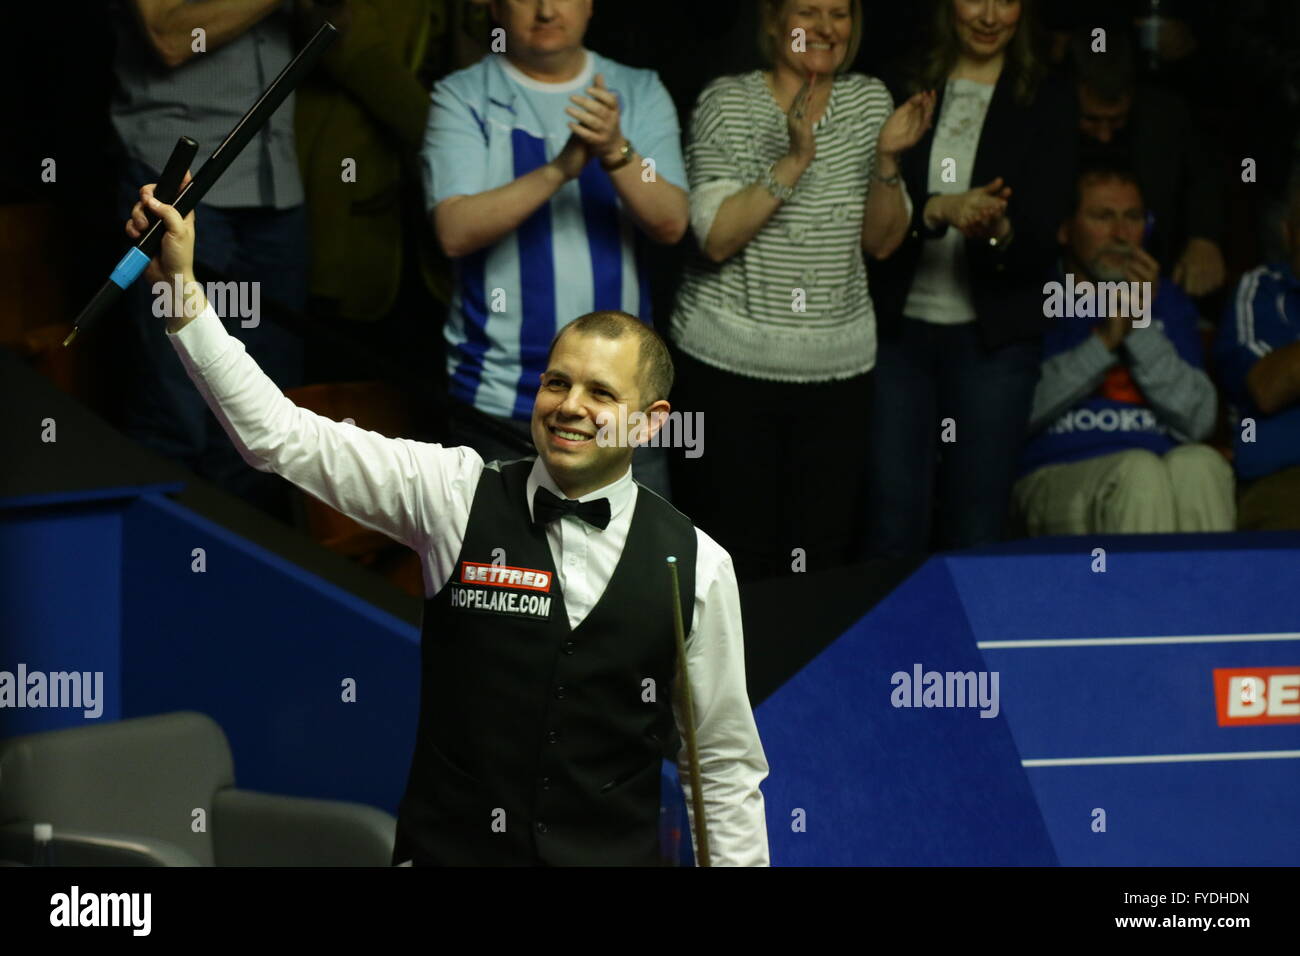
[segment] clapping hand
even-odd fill
[[[949,200],[948,211],[945,219],[968,238],[985,238],[1002,233],[1008,200],[1011,195],[1011,189],[1003,184],[1003,178],[999,177],[984,186],[945,198]]]
[[[603,74],[597,73],[594,79],[594,85],[587,88],[588,96],[573,95],[569,98],[578,107],[566,107],[565,112],[577,121],[568,124],[574,135],[586,143],[591,153],[607,163],[615,162],[618,158],[624,141],[620,126],[621,113],[617,97],[605,84]]]
[[[572,133],[561,151],[552,162],[561,172],[566,181],[573,179],[579,176],[589,161],[591,154],[590,147],[576,133]]]
[[[894,110],[881,129],[877,149],[879,154],[896,155],[914,146],[931,126],[936,99],[935,91],[924,91],[914,95]]]
[[[818,75],[812,72],[805,80],[795,97],[787,114],[787,127],[790,144],[790,152],[803,161],[810,162],[815,157],[816,149],[815,137],[813,132],[812,101],[817,88]]]

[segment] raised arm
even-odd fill
[[[879,132],[876,153],[876,167],[869,182],[861,235],[862,249],[876,259],[887,259],[901,244],[912,217],[912,205],[906,186],[902,183],[899,159],[901,153],[913,147],[931,126],[936,98],[932,91],[918,93],[894,110],[892,97],[880,83],[891,112]]]
[[[164,283],[154,292],[168,297],[167,333],[189,375],[249,466],[279,475],[362,524],[421,552],[433,548],[436,568],[449,572],[460,544],[482,461],[472,450],[391,438],[312,413],[289,400],[247,354],[242,342],[228,334],[193,276],[194,213],[182,220],[174,208],[155,201],[152,185],[142,188],[143,203],[136,206],[126,231],[137,238],[145,226],[142,205],[164,220],[167,230],[159,256],[144,273],[147,281]]]
[[[758,786],[769,772],[747,693],[742,626],[736,580],[730,557],[713,541],[697,531],[698,545],[695,610],[692,629],[685,645],[693,699],[704,806],[708,824],[712,866],[763,866],[770,865],[763,795]],[[680,730],[685,724],[678,693],[674,694],[673,709],[683,743],[678,756],[679,776],[683,786],[695,847],[695,823],[685,734]]]
[[[692,226],[701,252],[714,263],[724,262],[746,246],[783,204],[763,182],[744,183],[736,177],[742,163],[727,141],[722,103],[726,90],[719,88],[703,93],[692,117],[690,143],[687,150],[688,172],[692,189],[690,198]],[[790,150],[775,163],[770,172],[778,187],[796,187],[815,157],[811,110],[804,109],[811,85],[806,83],[792,104],[787,119],[790,135]]]

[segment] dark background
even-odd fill
[[[113,87],[113,42],[107,2],[16,4],[10,8],[4,63],[11,74],[1,121],[5,133],[0,154],[0,203],[54,203],[60,227],[52,242],[70,321],[99,286],[127,245],[113,199],[121,152],[107,114]],[[1184,19],[1197,43],[1194,51],[1148,79],[1187,95],[1204,134],[1220,154],[1230,210],[1225,245],[1230,284],[1263,259],[1257,220],[1268,197],[1280,194],[1294,154],[1300,81],[1300,3],[1295,0],[1164,0],[1161,12]],[[586,45],[618,61],[656,69],[676,102],[684,133],[696,95],[712,77],[758,67],[756,0],[660,0],[652,4],[597,0]],[[854,69],[876,75],[895,74],[924,37],[931,5],[923,0],[865,1],[863,41]],[[1147,7],[1141,0],[1048,0],[1040,5],[1041,18],[1049,29],[1105,25],[1117,30]],[[308,381],[337,381],[374,373],[350,358],[345,337],[316,335],[308,328]],[[689,235],[678,247],[653,249],[655,315],[663,329],[682,261],[692,241]],[[402,301],[413,322],[427,325],[429,349],[440,349],[440,307],[420,289],[411,289]],[[111,369],[116,359],[114,337],[99,333],[80,344],[97,367]],[[1241,159],[1248,156],[1258,160],[1258,183],[1240,182]],[[41,159],[57,157],[58,182],[40,182]],[[115,394],[109,381],[97,409],[112,421]],[[433,375],[443,364],[437,352],[424,358]],[[1205,318],[1218,321],[1212,301]]]

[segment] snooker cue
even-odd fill
[[[668,556],[667,563],[671,580],[674,611],[674,624],[679,665],[679,679],[682,690],[686,737],[697,846],[697,864],[702,867],[711,866],[708,837],[701,786],[692,692],[687,669],[684,630],[676,556]]]
[[[327,20],[296,56],[288,63],[236,125],[171,204],[183,218],[198,204],[206,193],[315,64],[337,36],[337,28]],[[89,326],[113,305],[124,291],[136,280],[159,250],[167,228],[159,218],[127,252],[116,266],[108,279],[75,320],[73,330],[62,343],[67,347],[81,330]]]

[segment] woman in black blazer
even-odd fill
[[[1038,44],[1033,0],[936,0],[934,40],[907,81],[891,88],[896,102],[910,90],[937,89],[936,121],[914,148],[903,155],[900,170],[912,200],[913,216],[905,241],[889,259],[870,263],[870,284],[880,327],[870,444],[868,557],[889,556],[972,546],[1000,538],[1040,368],[1040,337],[1045,323],[1042,284],[1050,278],[1057,255],[1056,232],[1069,207],[1077,158],[1076,105],[1064,86],[1048,80]],[[937,534],[930,518],[938,478]]]

